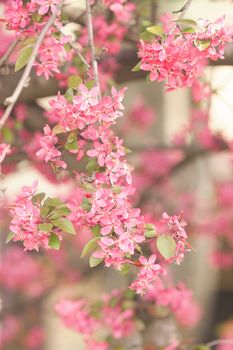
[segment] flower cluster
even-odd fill
[[[224,58],[224,51],[226,43],[233,41],[233,27],[228,27],[225,23],[225,18],[221,17],[212,23],[208,21],[199,20],[191,33],[188,33],[177,25],[172,31],[170,28],[166,31],[161,27],[159,32],[155,32],[154,38],[147,41],[141,40],[138,54],[141,60],[139,65],[142,70],[150,72],[150,81],[156,80],[160,82],[165,81],[168,89],[171,90],[181,87],[191,87],[198,77],[202,74],[203,68],[207,59],[215,60]],[[153,33],[153,27],[147,29]]]
[[[61,153],[55,146],[55,145],[58,141],[58,139],[52,132],[49,126],[47,124],[44,128],[44,136],[40,137],[39,141],[41,148],[37,151],[36,156],[37,156],[39,160],[44,160],[47,164],[47,162],[51,162],[53,165],[57,167],[66,168],[66,163],[60,159],[61,155]]]
[[[176,286],[169,287],[165,287],[161,280],[156,280],[153,285],[153,289],[150,289],[144,297],[145,300],[152,302],[154,302],[156,306],[161,307],[165,307],[169,309],[174,315],[179,324],[185,327],[192,327],[196,325],[199,320],[201,316],[201,310],[199,304],[193,299],[192,291],[187,288],[182,282]]]
[[[23,186],[21,193],[16,198],[15,204],[12,206],[10,211],[13,217],[10,227],[11,232],[6,240],[22,241],[25,248],[25,250],[38,250],[42,247],[47,249],[50,248],[58,249],[60,245],[61,235],[62,232],[73,234],[75,234],[74,228],[71,222],[67,218],[70,212],[70,211],[64,203],[58,199],[49,197],[44,200],[46,194],[42,193],[37,193],[37,181],[35,181],[31,187],[27,186]]]
[[[56,99],[50,101],[51,109],[48,113],[48,118],[57,123],[53,129],[58,132],[57,136],[51,134],[46,127],[45,133],[49,132],[52,142],[47,142],[47,135],[43,136],[41,146],[45,139],[44,149],[40,150],[37,155],[41,154],[52,159],[51,155],[56,154],[55,145],[60,137],[65,143],[65,147],[70,153],[75,154],[78,160],[83,158],[86,162],[87,173],[81,173],[76,176],[81,192],[81,198],[73,198],[69,202],[70,213],[69,218],[79,231],[85,229],[90,230],[96,235],[84,248],[83,254],[91,253],[90,263],[92,267],[104,261],[106,266],[112,266],[118,270],[122,270],[131,266],[135,266],[139,269],[137,279],[131,286],[136,292],[142,294],[150,287],[157,276],[166,273],[159,263],[155,263],[157,257],[153,254],[148,257],[144,256],[141,244],[147,240],[146,231],[149,230],[149,237],[155,237],[155,229],[153,225],[147,225],[139,209],[133,207],[132,198],[134,191],[132,185],[131,170],[125,158],[126,152],[122,142],[110,128],[122,114],[123,107],[122,102],[125,89],[118,91],[113,87],[111,96],[105,96],[99,99],[99,90],[95,87],[89,90],[82,83],[79,87],[79,93],[73,97],[72,101],[67,101],[65,97],[59,94]],[[174,240],[175,249],[174,254],[167,259],[166,253],[163,260],[169,263],[175,259],[177,263],[182,260],[186,242],[187,236],[183,228],[184,224],[179,217],[164,217],[163,221],[170,238]]]
[[[109,350],[109,340],[112,336],[115,340],[132,334],[136,326],[135,321],[134,303],[128,303],[128,307],[126,306],[127,298],[125,294],[118,290],[113,290],[110,294],[102,296],[98,302],[91,303],[83,299],[75,300],[63,299],[56,304],[55,308],[58,314],[61,318],[65,326],[74,330],[83,335],[86,346],[86,349],[99,350]],[[104,335],[100,335],[105,329]]]
[[[23,186],[21,194],[16,197],[15,206],[11,209],[11,213],[13,216],[13,220],[11,221],[10,230],[14,233],[13,240],[16,241],[23,241],[24,246],[26,250],[32,250],[34,249],[38,251],[40,247],[48,247],[49,239],[48,232],[42,231],[38,229],[38,225],[40,222],[40,210],[38,206],[32,202],[32,199],[35,194],[37,190],[37,182],[35,182],[31,187]]]

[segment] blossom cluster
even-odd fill
[[[102,296],[98,302],[91,303],[83,299],[73,300],[67,299],[63,299],[55,305],[55,309],[62,320],[65,326],[70,328],[81,334],[84,338],[86,349],[105,350],[110,349],[109,344],[109,340],[112,336],[115,339],[120,339],[129,335],[133,332],[136,326],[135,319],[134,303],[128,303],[128,307],[126,306],[127,300],[126,294],[118,290],[114,290],[110,294]],[[104,337],[101,333],[105,334]]]
[[[45,194],[37,192],[37,181],[35,181],[32,186],[24,186],[20,194],[16,198],[15,203],[11,208],[10,212],[13,217],[10,226],[11,231],[7,240],[22,241],[25,248],[25,250],[34,250],[38,251],[41,247],[48,249],[50,247],[56,249],[58,249],[60,245],[61,235],[62,232],[73,234],[75,233],[73,225],[66,217],[70,212],[66,205],[58,199],[49,197],[44,200]]]
[[[139,64],[140,69],[149,72],[151,81],[165,82],[165,86],[170,90],[182,87],[191,87],[199,76],[202,74],[207,59],[215,60],[224,58],[224,52],[226,43],[232,42],[233,38],[233,27],[226,26],[225,17],[221,17],[212,23],[206,20],[199,20],[195,25],[191,25],[191,32],[183,30],[182,25],[178,21],[177,26],[171,30],[170,26],[164,28],[150,27],[148,31],[155,34],[147,40],[141,40],[138,55],[141,60]]]
[[[95,87],[89,90],[85,85],[81,84],[77,95],[70,101],[60,94],[54,99],[50,101],[51,108],[47,117],[56,124],[52,131],[46,127],[45,134],[39,141],[42,147],[37,153],[40,159],[53,162],[53,155],[57,156],[56,147],[59,138],[65,142],[65,150],[76,156],[79,162],[82,158],[86,163],[86,173],[78,173],[76,177],[81,193],[78,198],[73,198],[69,202],[70,213],[69,218],[76,227],[77,231],[88,229],[94,233],[94,237],[84,248],[84,255],[91,253],[90,264],[94,266],[104,261],[105,265],[121,271],[135,265],[138,269],[138,276],[131,286],[138,293],[143,294],[155,279],[166,272],[158,262],[155,254],[145,257],[140,244],[155,236],[155,226],[146,223],[139,209],[133,207],[132,195],[135,191],[132,186],[131,169],[126,160],[126,152],[122,140],[118,138],[110,128],[122,114],[124,107],[122,103],[125,89],[118,91],[113,87],[111,96],[105,96],[99,99],[99,90]],[[171,217],[167,215],[163,220],[170,237],[176,248],[171,256],[164,255],[160,260],[170,263],[175,259],[177,263],[181,261],[186,247],[187,236],[184,230],[184,224],[178,216]],[[157,233],[158,237],[163,231]]]
[[[144,297],[145,300],[152,302],[158,307],[165,307],[169,309],[174,315],[179,324],[185,327],[191,327],[195,326],[200,319],[201,315],[201,311],[200,306],[194,299],[191,290],[186,287],[183,283],[180,283],[176,286],[169,287],[165,287],[163,283],[158,279],[153,285],[153,289],[150,289]]]

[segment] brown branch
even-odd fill
[[[84,57],[79,51],[77,47],[73,44],[75,43],[69,42],[69,44],[73,49],[78,56],[81,60],[86,66],[89,70],[91,68],[89,64]],[[56,29],[64,36],[65,36],[65,34],[61,28],[60,28],[56,25],[55,24]]]
[[[91,51],[92,68],[93,68],[94,73],[94,77],[96,86],[100,89],[99,79],[98,68],[98,64],[96,56],[94,40],[93,27],[92,19],[91,2],[90,0],[86,0],[86,9],[87,23],[89,39],[89,43]]]
[[[184,17],[192,2],[192,0],[188,0],[181,9],[177,11],[173,11],[174,15],[176,13],[180,13],[179,18],[178,16],[178,20],[184,19],[182,18]]]
[[[2,67],[6,61],[7,61],[11,54],[14,50],[18,44],[19,40],[17,39],[13,41],[5,53],[0,60],[0,67]]]
[[[3,126],[9,117],[13,109],[16,102],[17,102],[18,98],[27,82],[29,77],[35,60],[41,44],[43,41],[49,29],[53,24],[55,21],[57,17],[57,15],[61,8],[65,0],[61,0],[55,10],[50,19],[45,26],[38,37],[34,47],[32,53],[28,62],[21,78],[14,92],[11,96],[6,99],[6,103],[9,104],[0,120],[0,131]]]

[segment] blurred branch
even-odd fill
[[[47,23],[44,27],[37,39],[31,55],[24,71],[13,93],[10,97],[7,98],[5,102],[8,106],[5,111],[0,120],[0,129],[1,129],[9,117],[20,94],[24,87],[27,83],[29,77],[35,60],[41,44],[43,41],[49,29],[53,24],[54,23],[61,8],[65,0],[61,0],[58,4],[52,15]]]
[[[19,41],[18,39],[17,39],[13,41],[6,52],[5,53],[1,58],[0,61],[0,67],[2,67],[7,61],[11,54],[13,52],[17,45]]]

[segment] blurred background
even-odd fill
[[[127,86],[125,114],[116,127],[116,133],[124,139],[125,144],[132,152],[127,156],[134,169],[135,205],[142,207],[143,213],[158,218],[165,210],[171,214],[183,210],[194,251],[187,253],[183,265],[172,268],[171,275],[174,282],[184,281],[193,291],[194,297],[202,309],[202,313],[194,328],[190,329],[183,324],[177,328],[196,342],[206,342],[222,336],[229,328],[233,338],[233,253],[233,160],[232,156],[233,126],[233,48],[229,46],[224,60],[208,64],[202,82],[212,94],[206,94],[203,88],[198,98],[194,90],[184,89],[167,93],[161,83],[146,83],[144,74],[131,72],[137,61],[135,48],[126,41],[117,57],[119,65],[126,58],[124,67],[120,67],[115,79],[119,87]],[[84,295],[93,300],[104,292],[125,285],[125,278],[118,274],[100,267],[89,272],[87,261],[78,258],[88,236],[69,237],[63,241],[64,249],[58,252],[44,252],[40,253],[24,252],[21,246],[15,243],[4,244],[8,231],[9,219],[8,208],[23,185],[31,185],[37,178],[40,191],[66,199],[74,195],[74,186],[66,177],[57,179],[48,167],[38,164],[35,158],[35,141],[45,122],[45,112],[48,108],[48,97],[55,95],[58,88],[52,78],[50,83],[33,75],[31,87],[25,89],[14,112],[13,119],[4,130],[4,138],[18,150],[4,162],[1,184],[2,201],[1,218],[2,233],[0,278],[3,300],[3,318],[5,322],[3,349],[8,350],[38,349],[49,350],[82,349],[81,336],[63,326],[53,310],[54,303],[63,295],[75,297]],[[194,0],[185,17],[197,20],[202,17],[213,20],[225,14],[229,25],[233,23],[233,3],[226,0]],[[10,65],[1,69],[0,92],[2,103],[14,86],[19,75],[12,72]],[[149,2],[156,10],[156,19],[166,12],[171,12],[182,7],[184,1],[162,0]],[[80,1],[70,1],[67,5],[67,16],[75,12],[82,16],[84,4]],[[146,21],[150,13],[148,1],[138,1]],[[68,31],[79,28],[81,24],[73,19]],[[24,125],[28,133],[21,144],[19,140]],[[159,332],[167,331],[162,317]],[[80,171],[82,165],[74,165],[70,159],[70,167]]]

